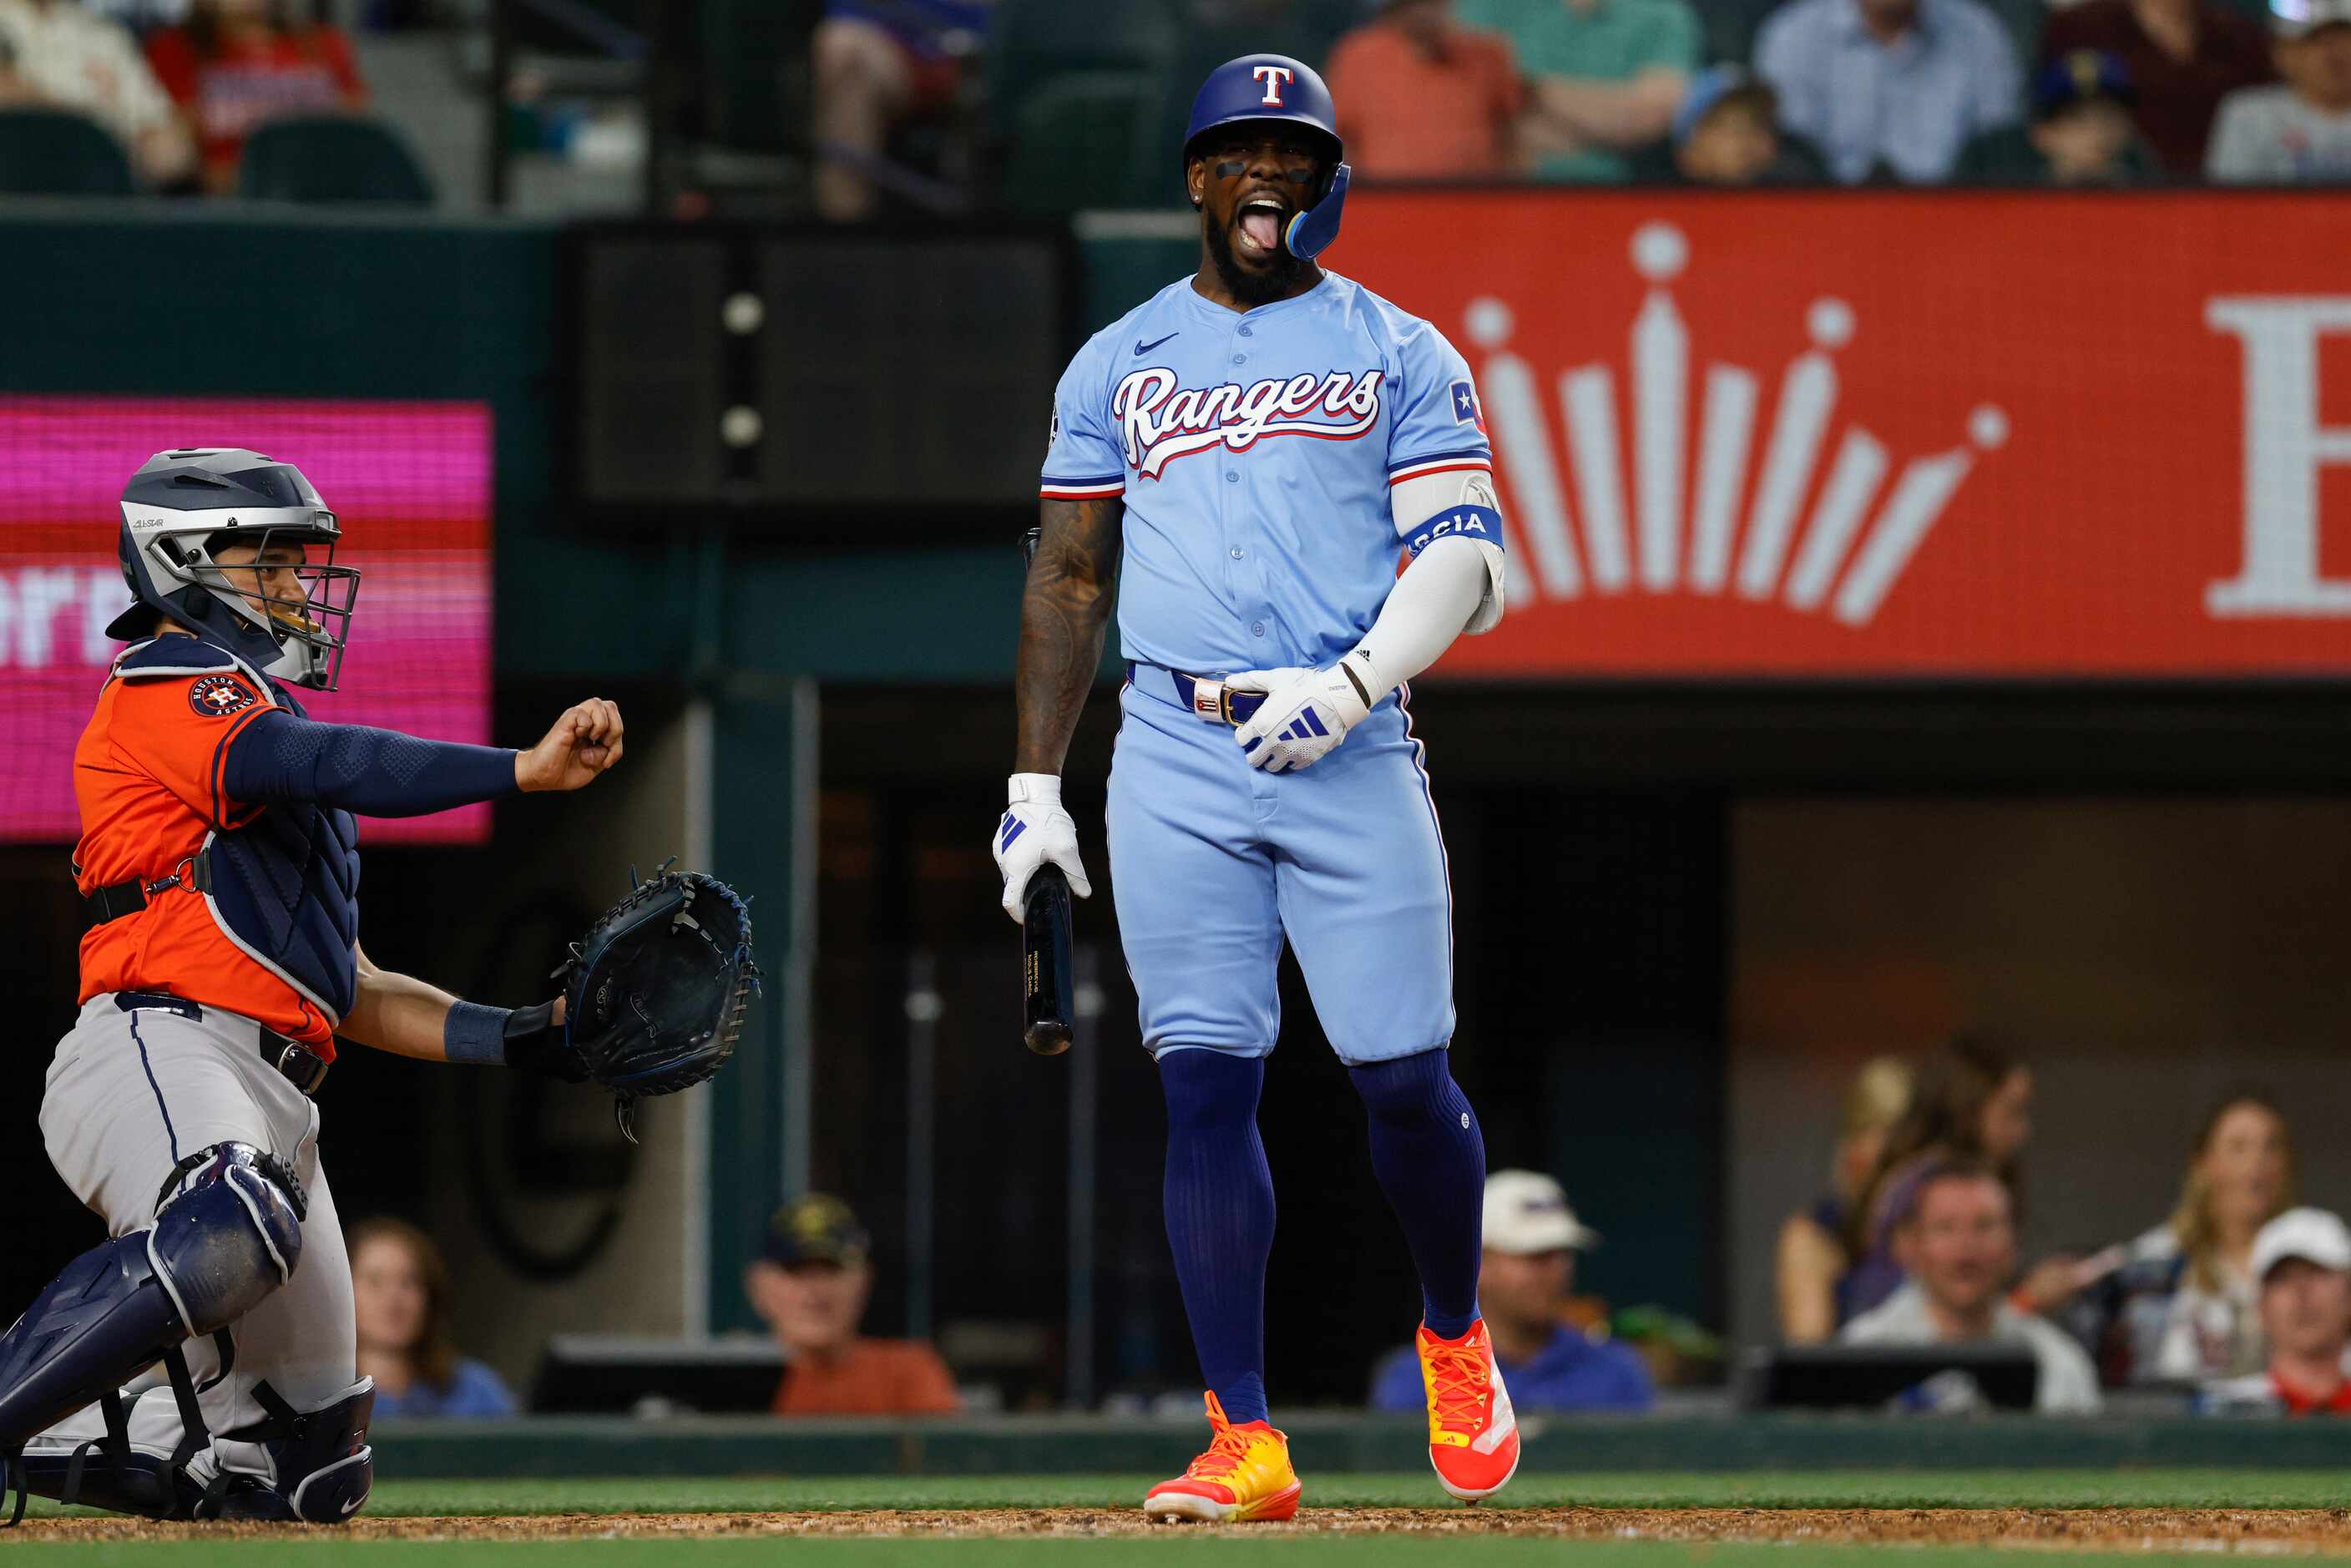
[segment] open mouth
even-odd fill
[[[1236,224],[1238,248],[1241,255],[1257,260],[1269,257],[1279,252],[1281,246],[1281,234],[1289,214],[1282,204],[1270,197],[1256,197],[1243,203],[1238,211]]]

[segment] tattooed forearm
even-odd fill
[[[1082,500],[1045,500],[1041,507],[1042,533],[1025,583],[1016,676],[1018,736],[1014,771],[1058,774],[1099,664],[1106,624],[1113,603],[1121,543],[1122,499],[1113,497]]]

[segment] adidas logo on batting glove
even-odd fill
[[[1280,670],[1242,673],[1227,678],[1228,690],[1265,692],[1266,699],[1249,721],[1237,729],[1236,737],[1252,767],[1280,774],[1310,766],[1338,746],[1349,729],[1367,716],[1375,696],[1386,688],[1360,650],[1336,666],[1322,671]]]
[[[1009,918],[1024,924],[1028,885],[1040,867],[1049,862],[1062,868],[1072,894],[1083,899],[1092,893],[1080,856],[1076,823],[1061,803],[1059,776],[1041,774],[1015,774],[1008,780],[1008,805],[998,824],[991,847],[1004,882],[1002,904]]]

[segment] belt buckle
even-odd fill
[[[1233,706],[1236,695],[1221,680],[1190,675],[1192,710],[1202,721],[1219,721],[1230,727],[1238,727],[1243,721],[1236,716]]]
[[[306,1048],[296,1047],[298,1057],[308,1063],[308,1071],[296,1082],[306,1095],[314,1095],[322,1086],[331,1063]]]
[[[299,1091],[307,1095],[314,1094],[323,1082],[331,1064],[298,1042],[281,1036],[276,1036],[280,1048],[273,1063],[274,1067]]]

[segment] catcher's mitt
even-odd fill
[[[649,882],[639,883],[632,870],[632,892],[597,920],[554,977],[564,984],[566,1046],[591,1080],[616,1095],[616,1119],[622,1134],[634,1143],[633,1105],[638,1099],[676,1092],[710,1078],[734,1051],[750,996],[759,988],[760,972],[753,957],[748,904],[726,884],[705,873],[670,872],[672,861]]]

